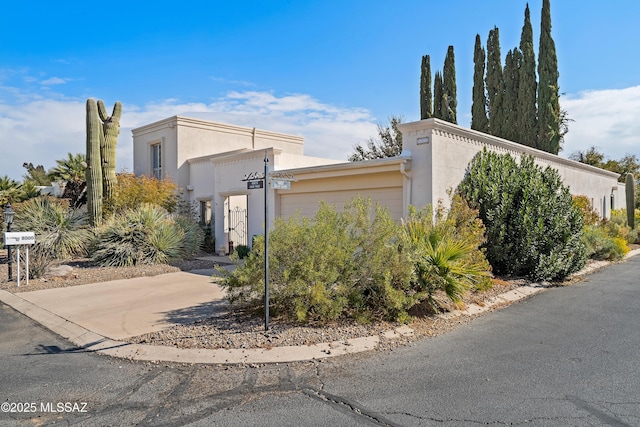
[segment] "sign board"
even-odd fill
[[[270,185],[272,189],[285,190],[290,190],[291,188],[291,181],[287,180],[279,179],[271,179],[270,184]]]
[[[35,243],[35,236],[34,232],[4,232],[4,246],[17,245],[29,245]]]
[[[252,181],[247,181],[247,189],[260,189],[264,188],[263,180],[250,180]]]
[[[417,145],[428,144],[430,143],[430,137],[426,136],[424,137],[418,137],[416,143],[417,141]]]

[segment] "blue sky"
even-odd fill
[[[22,162],[42,164],[48,169],[68,153],[84,152],[85,100],[91,96],[111,104],[120,99],[124,108],[118,147],[118,169],[132,170],[131,129],[176,114],[187,115],[305,136],[305,154],[346,160],[355,144],[364,144],[391,115],[402,115],[405,121],[418,121],[420,61],[423,54],[431,55],[432,72],[442,68],[448,45],[455,46],[459,125],[469,127],[473,70],[473,50],[476,33],[485,44],[489,29],[499,27],[502,55],[519,44],[526,0],[383,1],[238,1],[144,2],[5,2],[0,19],[0,172],[20,181],[24,171]],[[606,3],[572,0],[551,0],[552,22],[559,63],[561,103],[573,120],[561,156],[595,145],[610,158],[619,158],[628,153],[640,156],[640,3],[635,0],[612,0]],[[537,51],[542,0],[529,1]]]

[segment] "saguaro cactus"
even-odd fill
[[[89,218],[91,225],[96,225],[100,223],[102,218],[103,183],[100,151],[101,141],[104,137],[102,127],[102,123],[98,115],[98,109],[95,99],[89,98],[86,104],[86,158],[87,164],[86,173],[87,195],[87,203]]]
[[[103,199],[111,198],[113,189],[116,183],[116,147],[119,130],[119,122],[121,115],[122,107],[120,102],[116,102],[111,116],[107,115],[106,109],[102,99],[97,102],[91,98],[87,100],[86,109],[87,113],[86,118],[87,128],[86,151],[87,169],[86,173],[87,191],[87,203],[91,225],[98,225],[102,219],[102,209]]]
[[[99,116],[102,122],[104,138],[100,142],[100,151],[102,163],[103,193],[103,197],[106,201],[112,196],[112,192],[116,182],[116,149],[117,139],[119,132],[119,122],[122,111],[122,107],[120,102],[115,103],[111,116],[108,116],[105,106],[102,100],[98,100],[97,104]]]
[[[626,176],[625,188],[626,196],[626,205],[628,225],[633,229],[635,228],[635,182],[633,174],[629,173]]]

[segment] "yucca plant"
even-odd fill
[[[16,205],[16,217],[14,225],[16,231],[34,231],[36,238],[36,245],[50,253],[54,259],[66,259],[79,256],[86,256],[87,244],[92,233],[88,227],[88,219],[85,211],[69,209],[65,203],[51,197],[37,197]]]
[[[88,218],[86,212],[69,208],[63,201],[50,197],[37,197],[16,205],[16,217],[14,225],[16,231],[33,231],[36,236],[36,242],[31,249],[31,255],[30,272],[33,277],[38,277],[44,274],[47,267],[53,260],[87,256],[87,246],[92,234],[88,226]]]
[[[183,252],[183,245],[184,233],[167,212],[159,206],[151,205],[142,205],[138,209],[125,211],[112,217],[96,230],[96,237],[93,258],[100,266],[128,266],[140,264],[151,264],[164,263],[180,257]]]
[[[199,224],[190,218],[182,215],[175,217],[175,222],[184,234],[183,243],[183,255],[187,258],[191,258],[197,255],[202,248],[205,236],[205,232]]]

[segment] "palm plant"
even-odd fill
[[[87,165],[85,155],[81,153],[75,154],[67,153],[67,158],[56,160],[57,166],[49,170],[48,175],[52,181],[85,181],[85,173]]]
[[[434,293],[438,290],[442,290],[454,303],[459,303],[466,292],[489,278],[491,274],[489,267],[482,253],[478,249],[478,242],[469,237],[466,230],[457,230],[451,226],[453,221],[445,221],[442,217],[440,222],[434,220],[430,210],[419,212],[413,210],[403,225],[406,240],[412,251],[415,265],[415,279],[418,285],[422,290],[427,292],[429,302],[435,307]]]
[[[65,183],[64,193],[61,197],[69,199],[72,207],[77,208],[86,203],[86,179],[85,175],[87,166],[85,154],[74,154],[68,153],[66,159],[56,160],[57,166],[48,171],[48,176],[53,181],[61,181]]]
[[[20,201],[23,197],[23,193],[18,182],[10,178],[6,175],[0,177],[0,205],[4,205],[8,203],[14,203]]]
[[[38,197],[41,194],[40,189],[37,188],[37,184],[33,181],[25,181],[20,187],[22,194],[22,200],[26,200]]]

